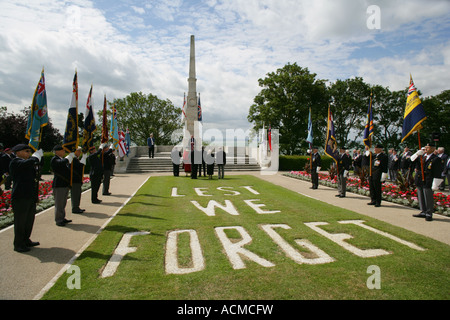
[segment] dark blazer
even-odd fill
[[[343,174],[345,169],[346,170],[349,172],[352,161],[350,157],[350,156],[345,153],[344,154],[340,154],[339,157],[337,164],[338,172],[339,174]]]
[[[322,166],[321,163],[321,157],[319,153],[316,153],[311,155],[312,159],[312,168],[310,169],[317,169],[317,167],[321,167]]]
[[[95,153],[91,154],[88,158],[88,160],[90,164],[90,177],[93,178],[101,178],[103,175],[103,168],[101,156],[102,154],[102,149],[98,149]]]
[[[72,162],[71,169],[72,167],[72,183],[82,183],[83,173],[84,166],[77,157],[75,157]]]
[[[425,180],[423,184],[422,178],[422,174],[420,158],[419,156],[415,161],[416,165],[415,185],[427,188],[432,188],[433,178],[441,178],[442,170],[442,159],[435,155],[436,154],[432,154],[427,159],[426,155],[423,156],[424,166],[424,172]]]
[[[39,165],[39,160],[35,157],[31,157],[26,160],[16,157],[11,160],[9,168],[9,172],[11,176],[13,183],[12,191],[11,195],[12,199],[28,198],[35,198],[37,202],[39,188],[38,183],[37,175],[36,166]]]
[[[388,171],[388,156],[383,152],[378,153],[380,154],[372,154],[372,178],[376,180],[380,180],[382,175],[382,173],[387,173]]]
[[[113,153],[112,153],[113,151],[114,150],[110,149],[104,153],[103,156],[103,169],[106,170],[112,170],[112,166],[115,164],[115,157]],[[101,155],[100,156],[101,158]]]
[[[60,158],[60,157],[55,155],[51,160],[51,167],[54,174],[54,177],[52,185],[53,188],[60,187],[69,187],[70,185],[70,178],[71,174],[70,169],[70,164],[68,159],[64,158]]]

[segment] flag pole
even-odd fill
[[[372,177],[372,153],[370,149],[372,146],[372,135],[369,135],[369,155],[370,159],[369,168],[369,176]],[[373,114],[372,109],[372,90],[371,88],[370,103],[370,114],[374,115]],[[369,130],[370,128],[370,117],[369,119]],[[372,117],[373,120],[373,116]]]
[[[421,155],[420,158],[421,166],[422,182],[424,182],[424,170],[423,155]],[[422,146],[421,148],[421,145],[420,130],[417,131],[418,135],[419,150],[421,150]]]

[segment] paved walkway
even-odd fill
[[[54,220],[53,207],[37,215],[31,239],[40,242],[40,246],[32,248],[30,252],[24,254],[13,251],[13,245],[14,229],[10,227],[0,231],[0,299],[20,300],[25,299],[38,299],[67,268],[74,259],[95,239],[97,235],[149,177],[151,174],[116,174],[110,188],[111,196],[102,196],[99,191],[99,198],[103,200],[102,204],[90,204],[90,189],[82,195],[81,207],[87,210],[83,215],[71,214],[71,205],[69,200],[66,208],[67,218],[74,221],[65,227],[56,227]],[[286,177],[279,173],[275,175],[264,176],[257,172],[237,172],[232,174],[249,174],[257,176],[262,179],[310,197],[366,215],[429,237],[450,245],[450,218],[436,215],[434,222],[427,222],[422,219],[413,218],[411,214],[419,212],[417,210],[386,202],[382,202],[382,207],[378,208],[366,205],[368,198],[360,195],[349,193],[345,199],[333,197],[337,193],[336,189],[320,186],[318,190],[311,190],[309,182]]]

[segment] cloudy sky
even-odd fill
[[[201,93],[204,128],[250,128],[247,116],[254,97],[259,93],[258,79],[292,62],[307,68],[321,79],[334,80],[360,76],[368,83],[388,86],[393,90],[401,90],[408,86],[410,72],[424,96],[434,95],[450,88],[450,1],[328,0],[100,0],[96,1],[84,0],[63,1],[49,0],[0,0],[0,106],[7,106],[9,111],[17,112],[30,103],[43,66],[45,71],[49,114],[55,126],[63,134],[71,95],[73,75],[77,68],[79,83],[79,111],[84,113],[89,87],[93,84],[94,110],[101,110],[104,93],[111,100],[124,97],[132,92],[152,93],[163,99],[168,99],[181,108],[184,93],[188,91],[189,54],[190,36],[195,34],[197,85],[197,92]]]

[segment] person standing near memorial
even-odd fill
[[[226,153],[223,149],[223,147],[220,147],[219,150],[216,155],[216,161],[218,169],[218,178],[220,179],[224,179],[224,168],[226,164]]]
[[[111,192],[109,192],[110,183],[113,166],[113,165],[115,161],[115,157],[113,153],[113,149],[108,147],[108,145],[106,145],[103,149],[103,153],[102,158],[103,156],[103,184],[102,195],[111,195]]]
[[[374,149],[374,154],[372,155],[371,176],[369,176],[369,184],[371,200],[367,205],[373,205],[380,208],[382,199],[382,182],[386,181],[388,169],[388,157],[383,151],[383,146],[378,144]]]
[[[30,247],[38,246],[40,242],[34,242],[30,239],[34,223],[36,211],[36,204],[38,200],[39,185],[37,168],[38,168],[40,160],[43,156],[43,151],[40,150],[32,154],[32,148],[25,144],[18,144],[11,149],[15,153],[16,157],[11,160],[9,171],[13,183],[11,195],[11,202],[14,215],[14,239],[13,243],[15,252],[28,252]]]
[[[340,150],[339,158],[337,164],[338,175],[337,178],[338,186],[338,190],[339,194],[335,196],[341,198],[342,198],[346,196],[346,187],[347,179],[349,175],[349,172],[351,164],[351,160],[350,156],[346,153],[346,149],[343,147],[341,147]]]
[[[311,163],[311,177],[312,185],[311,189],[317,189],[319,183],[318,174],[321,168],[321,157],[319,153],[318,152],[318,148],[314,146],[313,148],[312,146]]]
[[[147,143],[149,150],[149,158],[154,158],[155,142],[155,140],[153,136],[153,133],[151,133],[149,138],[147,139]]]
[[[104,145],[102,144],[97,151],[94,146],[89,149],[90,155],[88,156],[88,160],[90,164],[90,173],[89,173],[91,184],[91,202],[94,204],[98,204],[102,202],[102,201],[98,199],[98,193],[103,177],[103,167],[101,158]]]
[[[80,161],[79,158],[81,154],[82,148],[78,147],[76,151],[74,152],[74,156],[71,165],[72,174],[71,195],[72,213],[79,214],[84,212],[85,210],[80,208],[81,196],[81,191],[84,169],[86,164],[87,156],[85,153]]]
[[[66,214],[65,209],[67,202],[70,184],[71,174],[70,168],[70,164],[73,158],[74,154],[72,153],[66,158],[64,159],[65,151],[61,145],[56,145],[53,149],[55,156],[51,160],[51,168],[54,174],[52,185],[55,204],[54,208],[55,216],[55,221],[57,226],[64,226],[68,223],[73,221],[66,219]]]
[[[434,205],[434,191],[439,189],[439,186],[442,181],[442,159],[440,158],[434,153],[435,149],[434,143],[429,143],[425,148],[425,152],[422,150],[417,151],[411,158],[416,163],[415,172],[415,183],[417,187],[417,193],[421,212],[418,214],[414,214],[413,217],[424,218],[428,221],[433,221]],[[423,177],[422,174],[422,162],[423,160]],[[424,156],[422,160],[420,160],[420,156]]]

